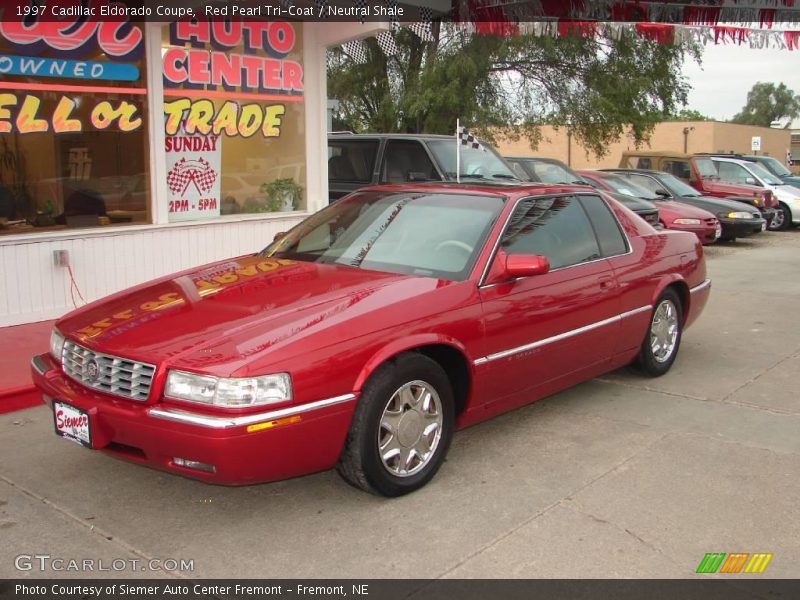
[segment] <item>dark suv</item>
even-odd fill
[[[328,138],[328,166],[329,200],[333,201],[366,185],[434,181],[457,181],[457,142],[455,136],[412,134],[367,134],[329,133]],[[462,145],[460,155],[460,180],[465,181],[513,181],[518,179],[509,165],[488,145],[482,142],[485,150]]]

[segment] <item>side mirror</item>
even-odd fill
[[[287,235],[287,231],[280,231],[275,234],[273,238],[273,242],[275,242],[283,238]]]
[[[745,179],[745,183],[749,185],[753,185],[760,186],[760,185],[756,180],[756,179],[752,177],[748,177]]]
[[[505,273],[506,277],[510,279],[544,274],[548,272],[550,268],[549,260],[544,255],[514,254],[510,254],[506,256]]]

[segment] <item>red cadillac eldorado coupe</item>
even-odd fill
[[[56,433],[70,440],[124,459],[213,483],[242,484],[270,481],[335,467],[349,483],[373,493],[396,496],[418,489],[433,477],[445,458],[454,431],[633,362],[651,377],[666,374],[676,357],[683,332],[701,313],[711,290],[698,237],[686,232],[658,232],[605,194],[582,187],[543,184],[493,185],[420,184],[365,188],[314,214],[260,252],[168,276],[96,301],[59,319],[52,334],[50,352],[32,359],[33,379],[53,411]]]

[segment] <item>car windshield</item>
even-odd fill
[[[547,161],[535,160],[527,160],[527,165],[535,174],[539,181],[546,183],[561,184],[587,184],[578,174],[571,171],[567,168],[558,164]]]
[[[784,177],[792,175],[791,171],[778,160],[773,157],[762,157],[760,160],[760,164],[765,168],[778,177]]]
[[[700,197],[701,195],[698,191],[680,179],[671,174],[665,173],[659,173],[658,177],[664,186],[666,186],[675,196],[686,197]]]
[[[492,226],[502,209],[503,201],[501,197],[408,191],[404,192],[358,192],[327,207],[299,224],[285,236],[275,241],[262,252],[263,256],[346,266],[380,271],[433,277],[458,281],[466,279]]]
[[[716,168],[713,162],[710,158],[695,158],[695,165],[699,174],[703,178],[707,177],[716,179],[720,177],[719,176]]]
[[[641,186],[616,175],[610,175],[604,174],[598,176],[604,182],[611,186],[617,192],[624,195],[641,198],[649,200],[661,200],[662,198],[649,190]]]
[[[460,177],[472,177],[482,179],[495,179],[518,180],[517,176],[505,162],[488,147],[484,150],[462,145],[460,153]],[[455,180],[457,173],[457,147],[455,138],[451,140],[435,140],[427,142],[429,147],[448,179]]]
[[[770,172],[763,166],[757,163],[749,163],[748,168],[751,172],[768,185],[782,185],[784,182]]]

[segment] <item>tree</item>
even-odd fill
[[[334,51],[328,73],[329,96],[340,100],[337,125],[352,131],[454,133],[457,118],[492,142],[497,135],[515,140],[524,134],[534,148],[540,137],[539,125],[570,126],[573,135],[598,155],[604,155],[608,144],[630,130],[637,144],[647,140],[653,127],[666,114],[673,114],[685,102],[689,87],[680,74],[686,53],[699,57],[699,47],[693,44],[661,45],[626,32],[616,39],[580,35],[557,37],[526,35],[507,36],[474,34],[457,25],[433,22],[433,42],[423,42],[408,29],[399,30],[397,37],[399,55],[387,59],[373,38],[366,41],[368,64],[355,64],[342,48]]]
[[[778,84],[759,82],[752,87],[747,96],[747,101],[742,110],[733,117],[732,122],[736,123],[769,127],[773,121],[778,121],[788,117],[787,128],[792,120],[800,116],[800,96],[796,94],[783,83]]]
[[[682,109],[676,113],[669,115],[663,115],[663,121],[708,121],[713,120],[712,118],[707,116],[696,110],[692,109]]]

